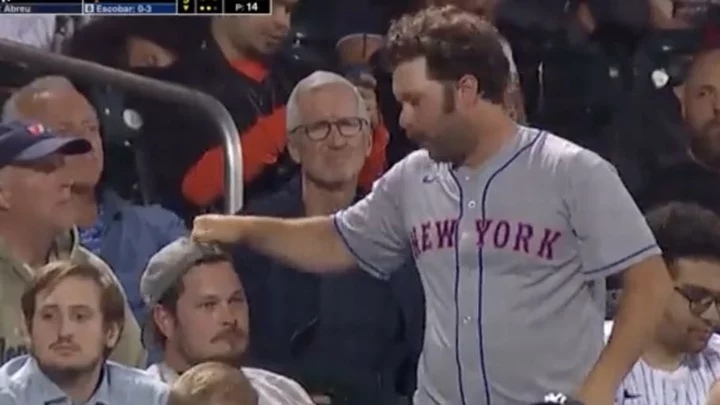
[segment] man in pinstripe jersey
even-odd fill
[[[663,319],[650,343],[618,389],[616,396],[616,405],[706,405],[711,386],[720,376],[720,336],[713,333],[720,320],[720,218],[710,211],[692,204],[671,203],[653,210],[647,215],[648,222],[662,251],[667,267],[674,282],[674,296],[667,302]]]

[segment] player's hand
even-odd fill
[[[208,214],[198,216],[193,220],[192,238],[199,242],[237,243],[241,241],[243,234],[242,218],[234,215],[228,215]]]
[[[717,380],[713,385],[710,390],[707,397],[707,401],[706,405],[720,405],[720,380]]]
[[[613,405],[615,402],[615,392],[611,390],[604,389],[602,390],[596,389],[593,387],[588,387],[586,384],[581,390],[576,397],[585,405]]]
[[[585,405],[580,401],[572,397],[569,397],[564,394],[560,393],[549,393],[544,397],[543,401],[532,404],[533,405],[551,405],[555,404],[562,405]]]

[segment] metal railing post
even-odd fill
[[[237,129],[231,116],[225,107],[216,99],[202,92],[185,87],[103,66],[98,64],[53,53],[11,41],[0,39],[0,59],[36,67],[54,74],[76,77],[93,82],[97,82],[167,102],[193,107],[205,112],[215,124],[221,138],[224,152],[225,194],[224,213],[233,214],[240,210],[243,204],[242,152]]]

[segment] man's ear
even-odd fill
[[[676,96],[679,102],[681,110],[681,115],[685,120],[686,116],[686,104],[685,99],[686,101],[687,93],[686,87],[684,84],[680,84],[682,85],[677,86],[673,89]]]
[[[298,143],[297,139],[292,138],[297,135],[289,135],[287,145],[288,152],[293,161],[297,164],[301,164],[301,155],[299,151],[297,143]]]
[[[366,138],[365,145],[365,158],[369,157],[372,151],[373,140],[374,132],[373,134],[371,130],[370,134],[369,134],[364,137]]]
[[[9,197],[8,199],[7,193],[3,192],[0,188],[0,210],[9,210],[10,208]]]
[[[117,345],[120,338],[122,327],[119,323],[114,322],[110,325],[106,331],[106,346],[111,349],[114,349]]]
[[[455,104],[460,106],[465,105],[470,106],[475,104],[478,98],[483,98],[484,94],[481,90],[479,80],[475,77],[471,75],[463,75],[455,85],[449,85],[453,90],[448,92],[455,98]]]
[[[172,336],[174,333],[175,325],[175,321],[171,313],[167,310],[159,305],[152,308],[151,313],[152,318],[151,318],[150,322],[154,322],[156,328],[163,336],[168,337]],[[151,327],[150,325],[145,327]]]
[[[4,171],[0,170],[0,210],[8,210],[10,207],[10,197],[11,195],[8,189],[7,183],[8,183],[7,179],[7,175]]]

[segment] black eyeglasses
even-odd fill
[[[689,309],[692,314],[696,316],[701,316],[714,304],[716,310],[720,315],[720,294],[715,294],[702,288],[695,288],[697,287],[688,288],[674,287],[675,291],[688,301]]]
[[[290,133],[303,133],[310,139],[314,141],[321,141],[326,139],[330,134],[333,128],[334,127],[341,136],[350,138],[359,134],[370,125],[367,120],[360,118],[345,118],[334,121],[320,121],[306,125],[301,125],[292,129]]]

